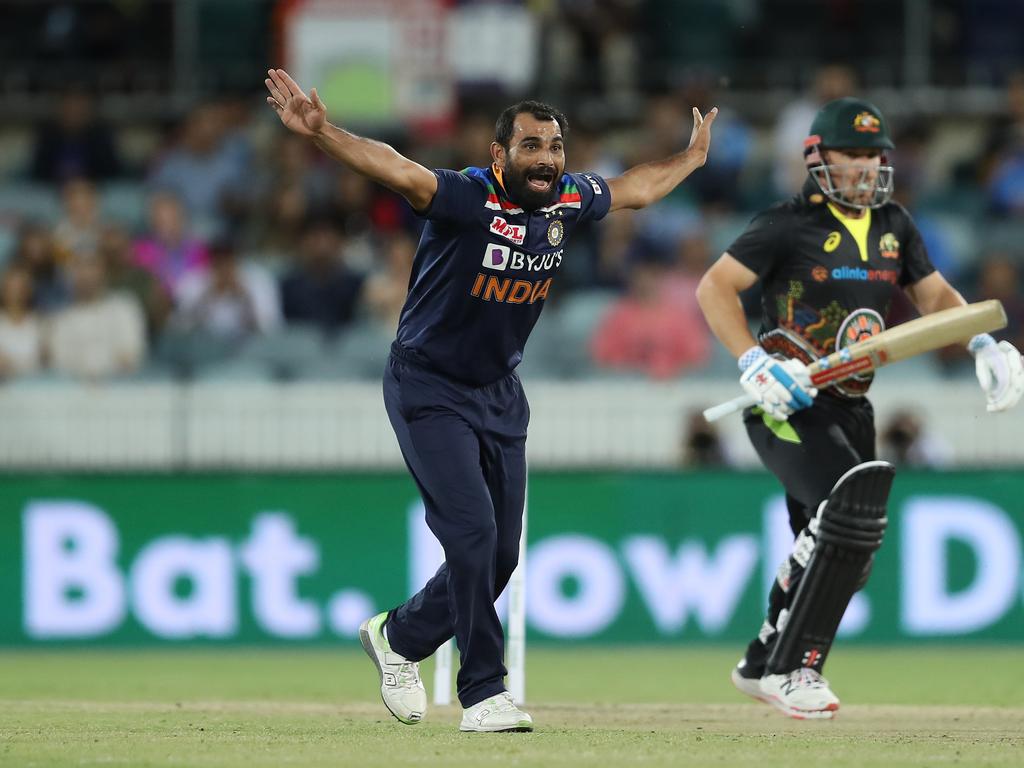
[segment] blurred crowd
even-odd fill
[[[251,373],[285,378],[322,375],[373,375],[397,324],[422,223],[400,198],[320,156],[309,143],[284,131],[256,96],[206,99],[169,126],[114,125],[100,119],[94,95],[74,87],[55,97],[53,116],[33,127],[29,156],[5,178],[0,204],[0,376],[63,375],[92,380],[123,376],[194,376],[227,359],[249,360]],[[712,79],[695,76],[644,94],[634,121],[610,124],[592,116],[569,115],[568,168],[613,175],[637,163],[670,155],[685,147],[691,128],[689,106],[721,106],[710,161],[665,201],[641,212],[619,212],[577,234],[569,245],[547,312],[552,337],[581,350],[568,359],[559,348],[539,349],[535,371],[552,376],[621,375],[669,379],[694,372],[734,373],[703,322],[693,296],[697,280],[757,209],[797,191],[805,178],[800,147],[815,110],[827,99],[859,90],[856,72],[838,65],[820,69],[810,90],[775,116],[752,120]],[[1008,78],[1005,114],[993,122],[896,120],[896,198],[913,212],[936,263],[970,299],[1000,298],[1012,321],[1006,335],[1020,346],[1024,340],[1024,301],[1018,288],[1024,250],[1024,72]],[[499,105],[466,99],[452,136],[427,142],[410,135],[381,136],[429,167],[484,165]],[[366,366],[324,365],[324,356],[354,354],[372,346]],[[960,366],[962,357],[953,350],[939,359],[948,369]],[[333,118],[343,123],[345,104],[331,104]],[[759,300],[752,296],[748,310],[756,316]]]

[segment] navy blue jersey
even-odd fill
[[[565,242],[579,222],[602,219],[609,210],[610,193],[605,179],[593,174],[563,174],[553,204],[532,212],[525,211],[508,199],[494,169],[468,168],[463,171],[437,170],[438,190],[429,208],[422,214],[427,220],[413,263],[409,293],[399,321],[398,343],[424,364],[452,378],[475,385],[489,384],[508,375],[521,361],[526,341],[542,310],[563,257]]]

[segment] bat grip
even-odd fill
[[[718,420],[730,414],[741,411],[748,406],[754,405],[757,401],[754,397],[744,394],[730,400],[711,407],[703,411],[703,415],[706,421],[710,423]]]

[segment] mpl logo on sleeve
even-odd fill
[[[521,245],[525,242],[526,226],[509,224],[505,219],[499,216],[495,216],[489,227],[491,232],[511,241],[516,244]]]

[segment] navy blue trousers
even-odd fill
[[[410,660],[424,660],[454,634],[460,655],[457,689],[461,705],[466,708],[505,690],[504,633],[494,606],[517,564],[525,498],[527,469],[524,449],[530,410],[518,377],[513,374],[488,386],[471,387],[392,354],[387,366],[383,385],[385,406],[407,465],[423,496],[427,524],[443,547],[446,562],[418,593],[390,612],[385,626],[391,647]]]

